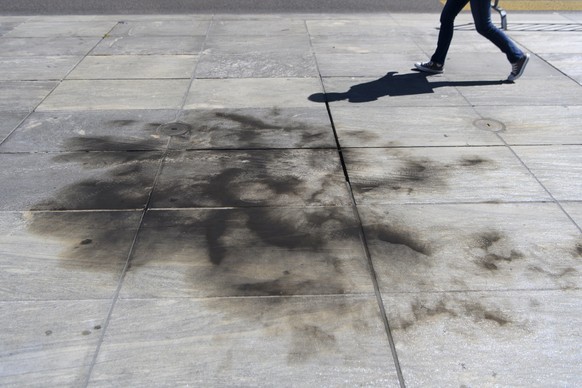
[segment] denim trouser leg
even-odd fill
[[[469,1],[470,0],[448,0],[443,9],[440,18],[440,29],[438,39],[437,48],[430,61],[440,64],[444,64],[453,37],[454,27],[454,21],[456,17],[462,10]]]
[[[470,0],[472,13],[477,32],[488,39],[500,49],[504,53],[505,53],[510,63],[516,63],[524,54],[507,36],[504,32],[497,28],[491,21],[491,6],[489,0]]]
[[[453,35],[454,27],[454,20],[467,3],[471,2],[471,9],[476,28],[479,33],[488,39],[507,55],[509,62],[515,63],[523,56],[523,52],[500,30],[491,22],[491,5],[490,0],[447,0],[445,5],[441,14],[440,23],[441,23],[438,41],[437,48],[431,59],[434,62],[444,64]]]

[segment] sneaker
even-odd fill
[[[422,63],[418,62],[413,65],[420,71],[429,73],[434,74],[438,74],[443,73],[444,69],[442,64],[438,64],[432,61]]]
[[[530,56],[530,55],[526,53],[526,54],[515,63],[512,64],[512,70],[509,76],[508,77],[508,81],[513,81],[517,79],[522,75],[529,60]]]

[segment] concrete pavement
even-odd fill
[[[582,130],[581,13],[510,14],[508,34],[533,57],[522,79],[513,84],[503,82],[511,68],[495,47],[466,26],[471,16],[462,14],[443,76],[426,76],[411,70],[413,62],[427,59],[436,43],[438,14],[367,14],[43,16],[0,16],[0,369],[1,386],[331,386],[481,387],[492,386],[572,387],[582,385],[582,278]]]

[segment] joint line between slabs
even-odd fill
[[[119,295],[128,269],[132,259],[139,234],[142,228],[145,216],[150,208],[151,199],[168,153],[171,140],[171,136],[168,140],[163,156],[160,159],[159,165],[146,203],[142,211],[138,226],[133,237],[126,259],[125,263],[120,275],[116,289],[112,298],[111,304],[104,322],[103,323],[101,333],[84,382],[83,387],[87,388],[89,386],[92,374],[95,366],[111,320],[113,312],[119,299]]]

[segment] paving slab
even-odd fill
[[[324,77],[382,77],[394,69],[402,69],[412,65],[418,58],[418,54],[356,54],[337,53],[333,54],[316,54],[317,61],[320,74]]]
[[[16,57],[33,56],[37,57],[66,56],[83,56],[89,53],[94,46],[101,40],[101,38],[81,37],[60,37],[38,38],[9,38],[5,37],[0,40],[0,57]]]
[[[582,229],[582,202],[567,202],[562,204],[562,206],[573,219],[576,224],[578,225],[579,229]],[[579,252],[582,252],[582,242],[577,248]]]
[[[316,61],[311,53],[300,55],[294,54],[276,55],[272,55],[266,58],[263,54],[229,55],[202,55],[196,69],[196,78],[288,78],[299,77],[312,78],[318,76]]]
[[[582,85],[582,71],[580,67],[580,63],[582,62],[582,55],[578,54],[565,54],[559,53],[557,54],[544,54],[543,57],[550,64],[558,69]]]
[[[204,44],[205,36],[182,36],[178,38],[174,36],[158,36],[154,39],[146,36],[107,36],[95,47],[91,53],[93,55],[194,55],[200,53]]]
[[[280,109],[251,108],[247,109],[187,110],[181,112],[178,122],[189,124],[192,129],[183,135],[171,137],[170,149],[265,149],[288,148],[335,148],[336,144],[327,110],[320,108],[286,108]]]
[[[392,15],[384,17],[368,17],[370,18],[351,20],[347,19],[335,18],[331,20],[308,20],[305,22],[311,36],[321,36],[330,35],[337,36],[346,35],[369,36],[383,36],[400,30],[397,20],[398,16]]]
[[[523,106],[517,107],[509,106],[480,106],[475,108],[483,117],[494,120],[503,124],[505,128],[497,133],[509,144],[520,145],[531,145],[542,144],[547,145],[556,144],[582,144],[582,127],[580,123],[582,119],[582,107],[578,106]]]
[[[23,82],[15,81],[0,81],[0,111],[33,111],[51,92],[58,84],[56,81],[27,81]]]
[[[149,55],[145,56],[139,55],[114,55],[112,56],[88,56],[84,58],[74,70],[65,78],[73,80],[110,79],[191,79],[198,57],[193,55]]]
[[[0,302],[0,322],[3,328],[0,338],[2,344],[2,372],[0,376],[0,383],[4,386],[77,386],[82,385],[86,377],[104,323],[103,318],[109,307],[108,301],[96,300],[82,300],[84,301]]]
[[[0,264],[3,269],[0,279],[3,285],[0,294],[0,300],[7,301],[32,300],[57,300],[108,299],[113,297],[140,222],[141,213],[137,212],[0,212]]]
[[[282,382],[286,384],[317,387],[322,384],[341,385],[348,381],[357,385],[397,387],[398,381],[376,303],[369,298],[254,298],[197,300],[187,299],[165,300],[123,300],[118,303],[91,379],[89,386],[130,385],[184,385],[189,384],[210,386],[239,385],[262,385],[266,382]],[[152,312],[157,316],[156,322],[145,326],[140,323],[149,320]],[[160,351],[167,355],[159,358]]]
[[[560,53],[579,54],[582,47],[582,32],[518,32],[516,31],[511,33],[511,36],[518,42],[528,47],[528,49],[540,54],[553,53]]]
[[[277,36],[281,35],[306,34],[306,28],[305,21],[300,19],[278,18],[273,19],[267,18],[260,20],[260,23],[254,20],[225,20],[219,18],[213,21],[208,32],[209,36],[220,35],[232,35],[236,36],[245,35],[250,35]]]
[[[0,20],[0,37],[1,37],[12,30],[13,29],[21,23],[16,21],[12,22],[8,21],[9,22],[5,22]]]
[[[157,131],[161,125],[174,121],[178,112],[170,110],[116,110],[110,111],[34,112],[25,120],[6,142],[0,145],[0,152],[28,152],[85,151],[162,150],[166,148],[169,138]]]
[[[82,57],[72,56],[61,56],[39,57],[26,56],[24,57],[0,57],[0,81],[31,81],[54,80],[61,80],[81,61]]]
[[[210,20],[166,20],[144,21],[122,21],[115,26],[108,34],[108,36],[140,36],[142,37],[147,36],[151,37],[156,36],[172,36],[176,37],[183,36],[198,36],[206,34],[210,24]]]
[[[311,54],[311,50],[309,36],[305,34],[277,35],[235,35],[226,37],[222,35],[209,35],[204,46],[204,54],[242,54],[255,55],[262,54],[265,60],[274,55],[291,54],[299,54],[304,55]]]
[[[439,203],[486,202],[543,201],[552,199],[542,187],[507,147],[448,147],[426,148],[348,149],[344,151],[346,166],[356,201],[359,205],[405,203]]]
[[[333,107],[331,113],[340,143],[343,148],[362,147],[382,147],[437,146],[502,145],[503,143],[494,132],[480,129],[474,123],[482,117],[471,107],[427,107],[421,110],[416,107],[366,107],[355,109],[348,107]]]
[[[213,109],[236,108],[275,108],[315,107],[314,103],[307,99],[312,93],[322,93],[322,86],[319,78],[273,78],[255,79],[250,78],[246,79],[194,79],[183,109]]]
[[[311,36],[311,40],[315,54],[419,54],[419,49],[412,38],[404,34],[393,34],[395,35],[383,36],[336,35]]]
[[[0,189],[0,210],[73,210],[142,209],[146,204],[162,154],[155,152],[113,153],[84,153],[44,154],[8,154],[0,153],[0,164],[5,167],[0,171],[0,179],[3,183]]]
[[[2,143],[9,135],[26,117],[29,113],[28,112],[8,111],[0,111],[0,148],[2,145]]]
[[[532,172],[557,200],[573,200],[577,201],[582,199],[582,180],[579,179],[582,173],[582,145],[570,146],[514,147],[516,153],[524,162]]]
[[[37,109],[37,111],[78,110],[113,110],[118,109],[122,110],[135,109],[179,109],[182,105],[185,95],[190,84],[190,79],[183,79],[177,80],[173,79],[159,80],[143,79],[145,80],[64,80],[55,90]]]
[[[110,32],[112,28],[116,26],[117,22],[111,21],[79,21],[75,20],[57,21],[30,20],[20,24],[3,36],[8,37],[48,38],[53,37],[101,37]]]
[[[576,289],[581,286],[580,231],[556,204],[546,203],[495,204],[368,206],[360,208],[367,240],[378,279],[380,290],[384,293],[406,293],[452,291]]]
[[[124,298],[215,297],[347,294],[373,294],[373,287],[357,224],[351,208],[251,208],[247,209],[202,209],[174,211],[151,211],[146,215],[120,295]]]
[[[171,152],[165,160],[150,202],[151,208],[231,207],[282,206],[306,207],[311,206],[349,206],[351,202],[347,189],[337,150],[270,150],[232,151],[195,151]]]
[[[551,89],[548,85],[548,80],[543,78],[529,78],[525,77],[514,84],[510,83],[492,84],[485,88],[478,86],[468,85],[459,89],[459,92],[473,105],[479,106],[492,105],[521,106],[550,105],[557,105],[556,101],[565,101],[568,106],[582,105],[582,89],[577,82],[567,78],[556,78],[551,80]]]
[[[580,382],[579,369],[571,366],[579,365],[582,359],[574,344],[580,342],[581,333],[580,291],[567,291],[548,291],[493,293],[461,293],[405,294],[385,297],[385,303],[406,385],[410,387],[437,386],[574,386]]]

